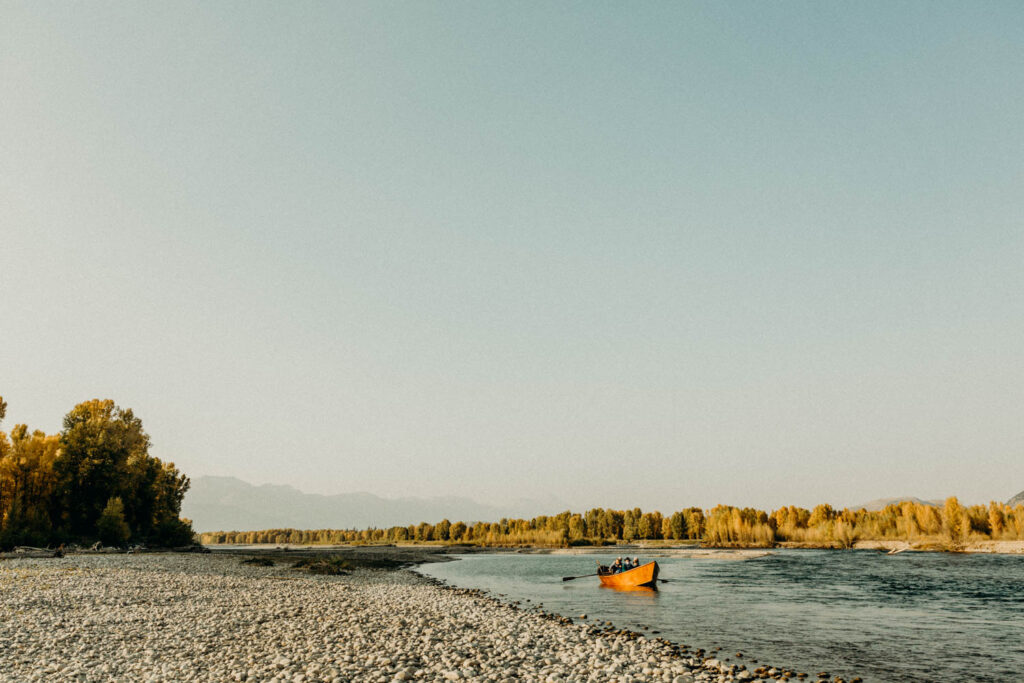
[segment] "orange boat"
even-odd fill
[[[600,571],[598,575],[602,585],[610,587],[620,588],[643,587],[655,587],[659,571],[659,566],[655,560],[624,572],[612,573]]]

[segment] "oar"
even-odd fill
[[[568,576],[562,577],[562,581],[570,581],[579,578],[583,578],[591,576],[597,576],[599,573],[594,573],[585,575],[577,576]]]

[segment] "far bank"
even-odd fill
[[[655,542],[625,543],[613,545],[556,547],[544,546],[492,546],[484,544],[447,544],[434,542],[321,544],[262,543],[246,544],[228,544],[206,543],[213,551],[243,555],[257,553],[289,554],[296,557],[312,554],[334,554],[343,557],[388,558],[410,563],[448,561],[453,556],[480,553],[574,554],[602,556],[633,555],[640,554],[651,557],[688,557],[735,555],[740,557],[759,556],[774,549],[859,550],[892,554],[904,552],[953,552],[1013,555],[1024,554],[1024,541],[980,541],[968,543],[957,549],[932,541],[871,540],[858,542],[848,547],[826,544],[787,542],[768,547],[735,545],[731,546],[706,545],[701,543],[673,544]]]

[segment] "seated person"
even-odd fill
[[[634,557],[632,566],[635,568],[640,566],[640,562],[638,557]]]
[[[622,564],[622,571],[627,571],[633,568],[633,564],[629,557],[626,557]]]

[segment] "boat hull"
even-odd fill
[[[657,562],[653,561],[624,572],[609,574],[599,574],[599,578],[603,586],[618,588],[651,587],[656,585],[659,569]]]

